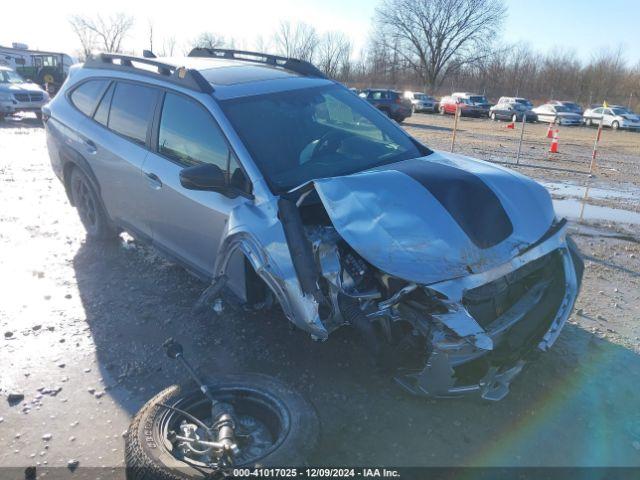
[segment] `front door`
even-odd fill
[[[149,215],[154,242],[159,247],[184,262],[199,274],[211,276],[219,243],[231,210],[248,199],[242,196],[231,198],[219,192],[190,190],[183,188],[180,183],[179,173],[184,168],[205,163],[214,164],[229,173],[231,158],[235,159],[225,138],[212,116],[200,103],[179,94],[166,93],[162,107],[157,136],[156,152],[149,153],[143,165],[143,173],[147,179],[147,188],[153,192]]]

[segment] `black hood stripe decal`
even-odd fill
[[[462,169],[426,160],[414,159],[395,164],[390,169],[404,173],[425,187],[439,202],[447,211],[474,244],[478,247],[484,249],[494,246],[509,237],[513,231],[513,226],[509,217],[496,194],[477,176]]]

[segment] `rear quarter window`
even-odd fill
[[[92,116],[96,106],[101,97],[104,90],[107,84],[107,80],[91,80],[86,82],[85,82],[73,90],[70,96],[71,101],[75,107],[87,116]]]

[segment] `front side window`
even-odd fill
[[[216,164],[220,169],[226,172],[228,168],[227,163],[229,155],[229,148],[221,131],[209,113],[201,106],[193,101],[179,95],[167,93],[163,105],[158,140],[158,152],[163,155],[186,166],[192,166],[204,163]]]
[[[92,115],[99,100],[107,84],[107,80],[89,80],[73,90],[70,96],[72,103],[83,113],[88,116]]]
[[[108,128],[126,137],[139,144],[145,144],[148,127],[155,107],[158,93],[156,89],[141,85],[123,82],[118,82],[115,88],[112,99],[108,122]]]
[[[428,154],[429,150],[414,143],[410,137],[388,120],[381,116],[366,103],[339,85],[258,95],[222,101],[221,106],[273,190],[277,192],[283,192],[313,179],[344,175],[411,158],[415,158]]]

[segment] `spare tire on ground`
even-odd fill
[[[206,384],[215,398],[232,405],[245,442],[234,462],[234,467],[269,466],[299,466],[304,464],[317,443],[319,432],[319,423],[315,409],[302,395],[277,379],[259,374],[234,374],[220,376]],[[210,426],[210,402],[197,387],[174,385],[162,391],[143,406],[133,419],[125,438],[125,459],[128,480],[156,479],[173,480],[211,478],[217,472],[206,464],[185,456],[175,448],[169,439],[171,432],[179,429],[186,417],[176,409],[186,411]]]

